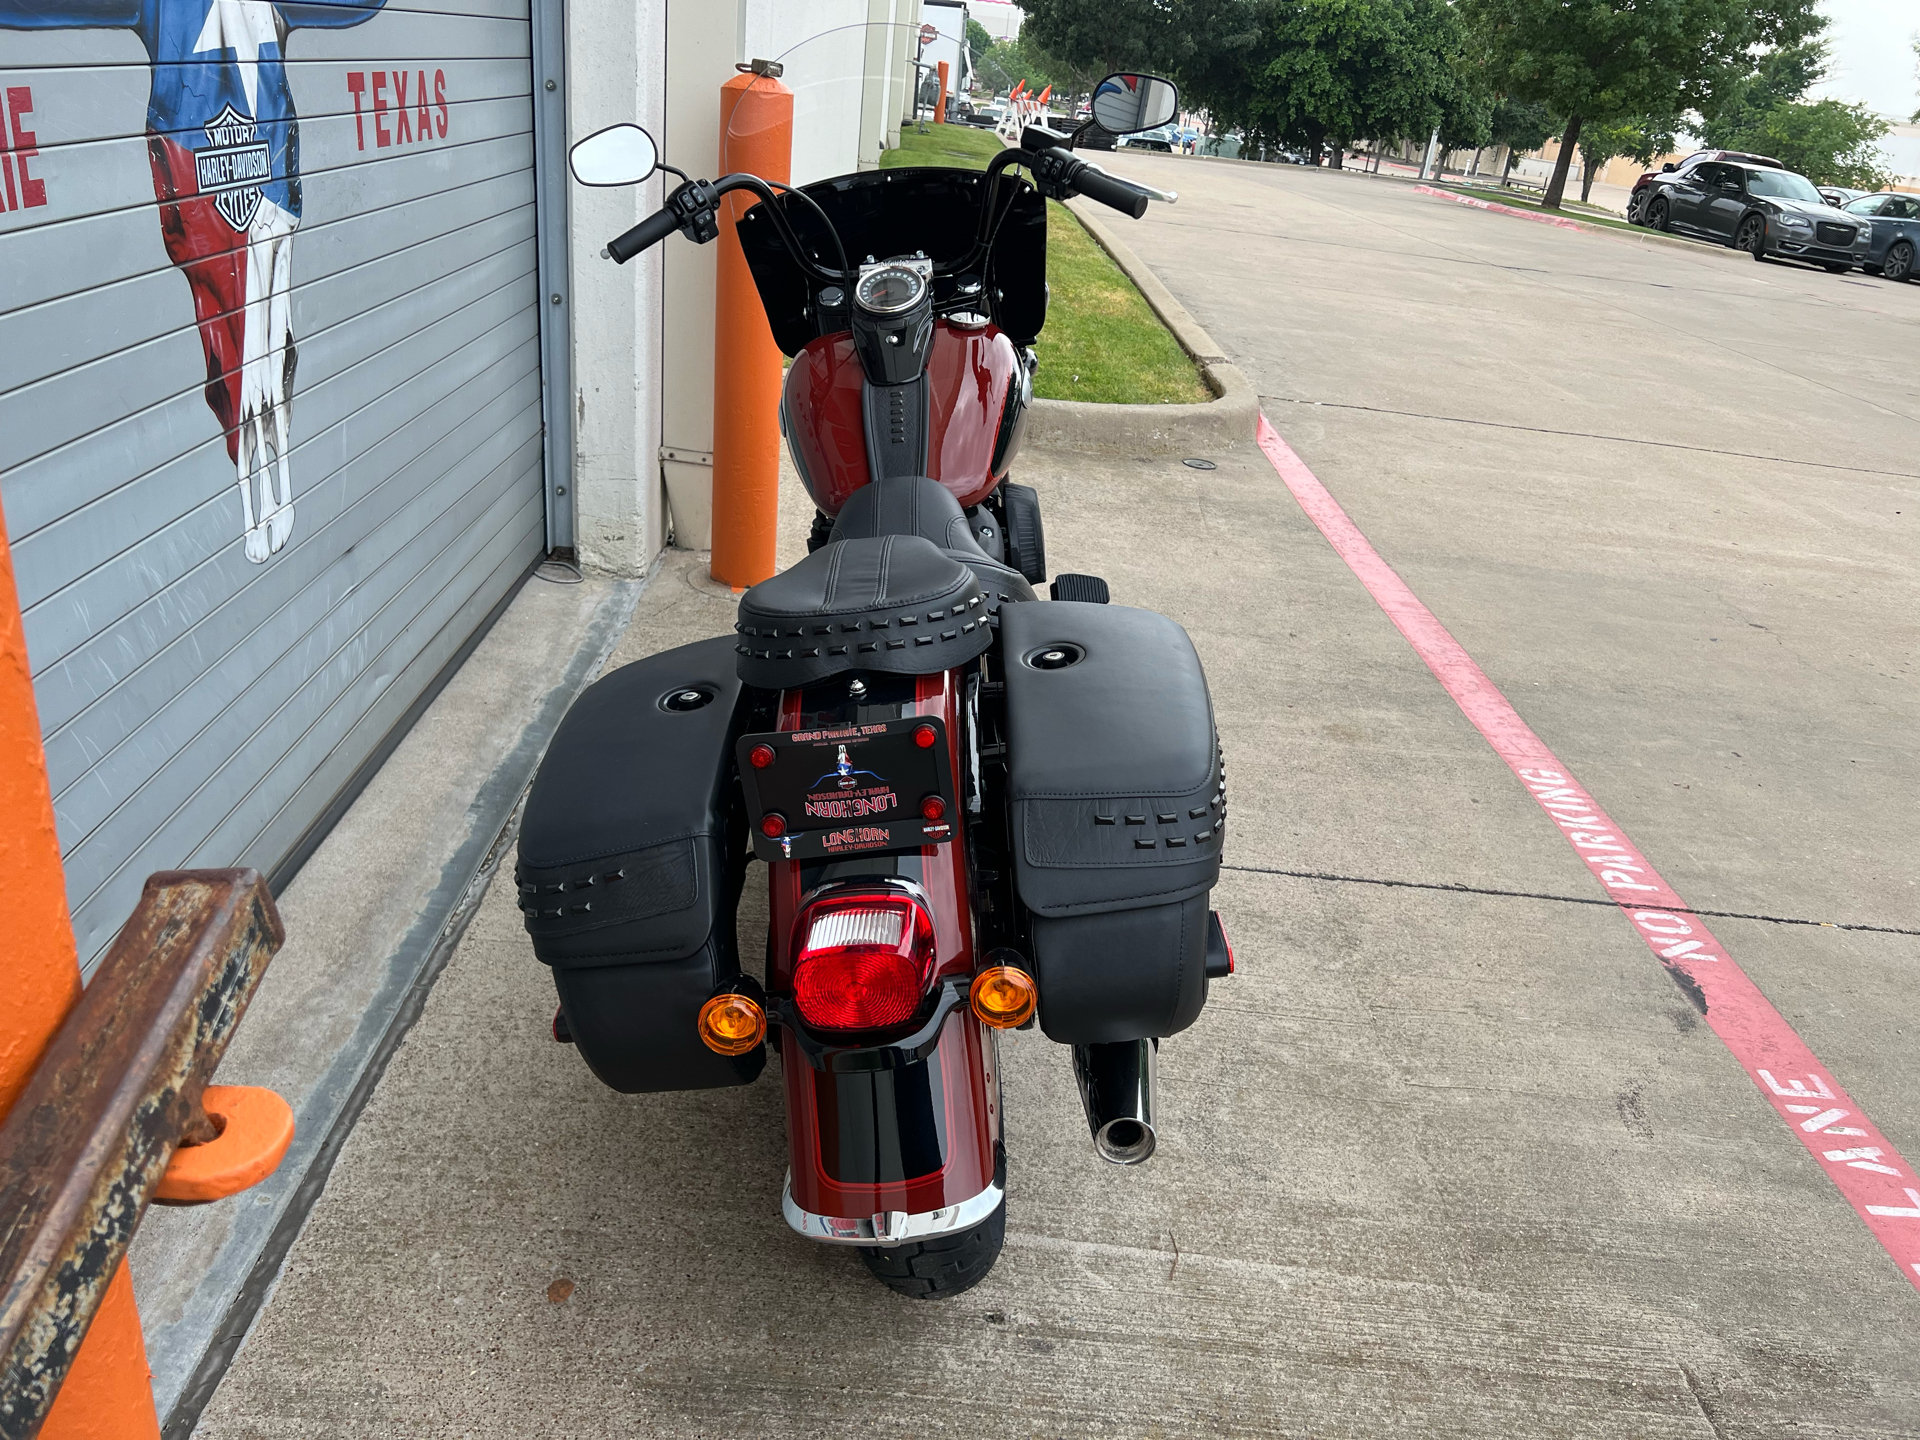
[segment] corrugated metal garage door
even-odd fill
[[[529,26],[526,0],[374,0],[355,5],[265,0],[0,0],[0,86],[7,153],[0,157],[0,479],[82,959],[95,958],[126,917],[148,872],[174,866],[280,862],[544,548],[541,389]]]

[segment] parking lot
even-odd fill
[[[785,1148],[777,1085],[669,1096],[614,1096],[547,1033],[553,990],[525,940],[510,885],[496,883],[349,1141],[278,1286],[196,1433],[207,1437],[940,1435],[1638,1437],[1920,1436],[1920,1295],[1623,916],[1555,826],[1252,445],[1212,463],[1032,454],[1016,474],[1042,491],[1052,566],[1107,576],[1117,602],[1164,610],[1190,629],[1207,668],[1228,763],[1235,824],[1217,897],[1241,961],[1194,1027],[1163,1046],[1161,1150],[1141,1171],[1106,1168],[1091,1153],[1065,1054],[1034,1031],[1003,1046],[1010,1168],[1007,1250],[980,1288],[936,1306],[881,1291],[852,1256],[797,1239],[778,1213]],[[1130,153],[1101,163],[1182,195],[1123,233],[1257,388],[1270,423],[1383,559],[1692,908],[1729,954],[1901,1154],[1920,1160],[1920,910],[1914,660],[1920,432],[1920,291],[1686,244],[1571,231],[1468,209],[1383,178]],[[676,553],[650,581],[617,660],[726,630],[733,606]],[[789,486],[781,544],[797,554],[808,511]]]

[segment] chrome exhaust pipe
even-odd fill
[[[1105,1161],[1120,1165],[1136,1165],[1148,1160],[1155,1150],[1154,1097],[1157,1040],[1137,1040],[1073,1046],[1073,1067],[1096,1151]]]

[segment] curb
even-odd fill
[[[421,1013],[428,993],[465,933],[495,872],[504,862],[509,868],[522,799],[554,733],[580,691],[595,679],[613,653],[655,568],[644,579],[616,582],[595,612],[565,669],[540,701],[513,748],[504,755],[469,804],[465,839],[444,863],[439,880],[387,965],[387,976],[358,1019],[353,1037],[300,1110],[300,1129],[279,1171],[253,1193],[256,1205],[237,1212],[228,1237],[208,1260],[203,1310],[212,1312],[177,1324],[160,1347],[149,1352],[164,1440],[187,1440],[280,1278],[287,1257],[326,1185],[333,1166],[392,1057]]]
[[[1188,455],[1213,453],[1254,440],[1260,407],[1252,385],[1151,270],[1093,213],[1092,203],[1077,199],[1068,205],[1096,242],[1132,282],[1193,362],[1216,399],[1192,404],[1110,404],[1036,398],[1029,415],[1026,439],[1036,447],[1129,455]]]

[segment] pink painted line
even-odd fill
[[[1552,216],[1421,184],[1414,187],[1416,193],[1438,196],[1464,205],[1576,231],[1586,229],[1580,223],[1564,217]]]
[[[1509,766],[1655,955],[1705,1013],[1707,1023],[1915,1287],[1920,1289],[1920,1178],[1668,883],[1527,724],[1469,655],[1377,552],[1312,472],[1262,414],[1257,441],[1302,508],[1502,760]]]

